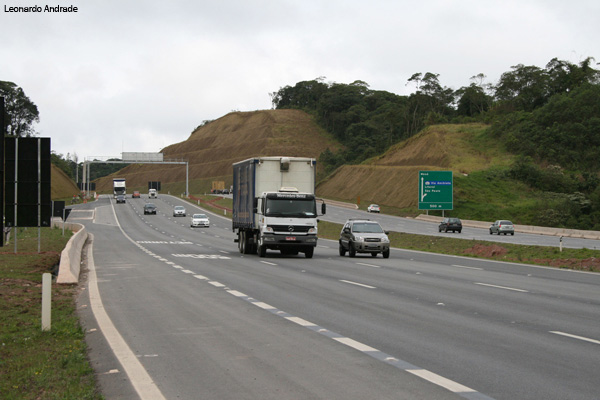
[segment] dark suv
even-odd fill
[[[339,255],[344,256],[347,250],[350,257],[355,257],[356,253],[369,253],[375,258],[381,252],[384,258],[389,258],[390,252],[390,242],[388,236],[389,232],[383,230],[377,222],[366,219],[350,219],[345,224],[340,234],[339,245]]]
[[[439,225],[439,232],[443,232],[441,231],[447,232],[449,231],[461,233],[462,229],[462,224],[460,219],[458,218],[444,218],[440,224]]]

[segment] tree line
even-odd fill
[[[366,82],[358,80],[349,84],[327,83],[323,77],[286,86],[270,94],[274,109],[296,108],[304,110],[315,116],[317,122],[347,147],[345,151],[334,154],[327,148],[320,157],[321,164],[330,171],[345,163],[357,163],[383,152],[392,145],[414,135],[428,125],[442,123],[486,122],[490,124],[495,135],[505,140],[510,151],[540,160],[550,161],[564,166],[599,170],[598,161],[590,162],[600,149],[598,142],[599,94],[600,72],[592,67],[594,59],[589,57],[577,64],[553,58],[544,68],[519,64],[502,74],[497,84],[486,83],[486,76],[481,73],[470,78],[470,83],[456,90],[443,86],[436,73],[414,73],[406,83],[415,86],[415,92],[406,97],[385,91],[372,90]],[[570,159],[585,148],[585,157],[574,164]]]

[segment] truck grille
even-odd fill
[[[269,228],[272,228],[275,233],[306,233],[313,227],[309,226],[287,225],[268,225]]]

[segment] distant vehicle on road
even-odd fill
[[[355,257],[356,253],[370,253],[372,257],[376,257],[378,253],[382,253],[383,258],[389,258],[390,252],[390,242],[388,236],[389,232],[383,230],[379,223],[366,219],[350,219],[345,224],[340,234],[339,245],[339,255],[344,256],[347,250],[350,257]]]
[[[193,214],[191,218],[191,222],[190,226],[193,227],[208,227],[210,226],[210,222],[208,217],[204,214]]]
[[[149,189],[149,198],[158,198],[158,193],[156,189]]]
[[[445,232],[452,231],[453,233],[457,231],[461,234],[462,228],[462,223],[460,219],[458,218],[444,218],[441,223],[440,223],[438,228],[440,232],[444,231]]]
[[[497,220],[490,226],[489,231],[490,234],[497,233],[498,235],[503,234],[505,235],[511,233],[509,234],[514,235],[514,226],[512,222],[508,220]]]
[[[132,198],[140,198],[140,192],[138,191],[133,191],[132,196]]]
[[[155,204],[151,203],[146,203],[144,206],[144,215],[148,214],[152,214],[156,215],[157,211],[155,210],[157,209]]]
[[[180,216],[185,217],[186,215],[186,211],[184,207],[182,206],[175,206],[173,210],[173,217],[177,217]]]
[[[121,203],[125,203],[126,202],[125,197],[125,195],[120,194],[116,196],[116,202],[117,204]]]
[[[367,207],[367,212],[376,213],[380,213],[380,206],[376,204],[372,204]]]
[[[126,179],[122,178],[114,178],[113,181],[113,193],[115,199],[118,195],[126,195]]]

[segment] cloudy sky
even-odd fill
[[[232,111],[251,111],[271,108],[269,93],[301,81],[324,77],[326,82],[349,83],[359,79],[368,83],[371,88],[408,96],[415,88],[406,83],[413,73],[436,72],[442,85],[455,89],[470,84],[469,78],[482,72],[490,83],[496,83],[502,73],[519,64],[543,67],[554,57],[575,63],[592,56],[600,63],[600,3],[596,0],[424,0],[420,1],[384,0],[78,0],[39,1],[1,0],[2,12],[0,19],[0,80],[15,82],[38,107],[41,121],[35,126],[41,137],[51,137],[53,151],[62,155],[76,154],[81,162],[86,156],[120,157],[121,152],[157,152],[168,145],[185,140],[202,121],[216,119]],[[33,6],[77,6],[77,13],[37,13],[9,12],[10,7]]]

